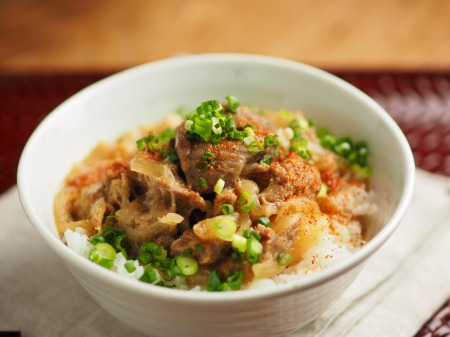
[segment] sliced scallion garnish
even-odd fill
[[[215,163],[214,162],[215,157],[213,153],[211,152],[204,152],[203,155],[203,159],[206,163],[211,164]]]
[[[247,238],[244,237],[237,234],[234,234],[232,240],[232,247],[238,251],[242,253],[246,252]]]
[[[196,248],[195,246],[196,251],[200,252],[204,252],[205,251],[205,247],[199,244],[196,244]]]
[[[243,271],[241,270],[234,270],[227,278],[227,283],[231,289],[235,290],[239,290],[240,289],[245,275]]]
[[[216,183],[214,187],[214,191],[216,194],[220,194],[222,191],[225,185],[225,181],[223,179],[219,178]]]
[[[259,262],[260,255],[263,253],[263,246],[256,238],[252,237],[250,237],[247,241],[246,247],[246,251],[248,258],[249,261],[254,264],[258,262]]]
[[[152,283],[156,281],[157,277],[157,275],[155,269],[151,266],[149,265],[144,268],[144,272],[142,276],[138,279],[141,281],[147,283]]]
[[[307,147],[307,140],[303,138],[295,140],[294,140],[291,145],[290,150],[295,152],[304,159],[307,160],[311,158],[311,155]]]
[[[234,207],[230,204],[225,203],[221,205],[221,209],[223,214],[228,215],[233,214],[234,212]]]
[[[237,230],[237,225],[233,217],[227,216],[219,216],[217,217],[212,219],[212,227],[216,236],[221,239],[225,241],[232,241],[233,237]]]
[[[247,125],[249,126],[244,127],[244,131],[247,137],[253,137],[255,136],[255,132],[252,126],[251,125]]]
[[[280,254],[277,260],[278,264],[281,266],[286,266],[290,264],[292,259],[291,255],[287,253],[284,253]]]
[[[205,179],[204,178],[200,178],[197,182],[197,185],[201,187],[206,187],[207,183]]]
[[[106,243],[98,242],[94,247],[89,253],[89,259],[97,264],[106,268],[111,268],[116,257],[116,252],[115,250],[110,244]]]
[[[255,205],[255,201],[253,200],[252,195],[248,192],[243,192],[237,202],[239,208],[244,212],[249,213],[254,206]]]
[[[124,264],[124,268],[129,272],[127,273],[131,273],[134,272],[137,268],[133,261],[128,261]]]
[[[278,145],[278,142],[277,135],[267,135],[264,139],[264,145],[267,146],[274,146]]]
[[[189,256],[185,256],[181,255],[176,257],[176,263],[182,274],[186,276],[190,276],[196,274],[198,270],[198,264],[197,260]]]
[[[240,103],[238,99],[233,95],[229,95],[225,97],[228,102],[228,108],[231,112],[236,113],[237,111],[237,109],[240,105]]]
[[[265,216],[261,216],[257,221],[257,223],[261,224],[266,227],[270,227],[271,223],[269,218]]]
[[[252,141],[248,146],[249,150],[254,153],[261,152],[264,150],[264,146],[261,142],[257,141]]]

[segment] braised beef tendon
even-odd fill
[[[248,159],[252,154],[242,142],[225,140],[219,144],[215,144],[203,142],[201,143],[188,138],[185,127],[182,125],[177,128],[176,142],[175,145],[177,153],[180,159],[180,165],[189,187],[204,194],[213,193],[215,184],[220,179],[224,179],[226,187],[234,187]],[[206,154],[212,154],[209,160]],[[199,183],[204,179],[205,183]]]
[[[207,101],[181,119],[171,117],[171,123],[159,126],[135,142],[134,148],[123,139],[108,148],[95,149],[88,159],[70,174],[55,201],[55,217],[60,234],[67,240],[72,232],[87,236],[92,247],[88,255],[92,261],[116,270],[125,270],[141,281],[162,286],[212,291],[236,290],[254,286],[260,280],[282,281],[293,275],[305,274],[325,267],[335,259],[358,249],[364,242],[362,235],[364,218],[376,210],[367,187],[370,171],[366,164],[368,150],[364,142],[354,143],[348,138],[337,138],[315,128],[299,111],[265,111],[241,104],[234,96],[228,96],[223,104],[215,100]],[[111,256],[99,256],[106,244],[110,246]],[[130,268],[116,265],[123,260]]]
[[[184,182],[178,175],[176,165],[167,160],[156,160],[145,151],[139,151],[131,161],[131,170],[137,174],[138,187],[143,193],[124,208],[119,209],[116,213],[119,227],[123,228],[133,243],[140,245],[145,242],[151,241],[163,246],[168,249],[179,233],[189,228],[189,216],[194,209],[205,210],[205,201],[198,193],[187,188]]]
[[[180,160],[180,166],[186,178],[187,183],[190,188],[203,194],[213,193],[215,185],[220,178],[225,182],[225,186],[231,188],[235,187],[246,165],[257,162],[272,150],[267,148],[256,152],[251,150],[243,141],[237,140],[223,140],[218,144],[214,144],[207,142],[198,142],[187,137],[187,132],[184,126],[182,125],[177,128],[175,148]],[[204,184],[200,182],[204,179]]]
[[[316,167],[309,164],[295,152],[290,152],[285,160],[277,162],[273,162],[270,166],[270,180],[268,186],[258,196],[262,203],[275,203],[280,204],[289,199],[295,196],[303,196],[314,199],[320,190],[322,183],[319,170]]]

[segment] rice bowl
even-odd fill
[[[409,147],[402,133],[385,111],[365,95],[348,84],[322,71],[290,61],[246,55],[202,55],[172,59],[141,66],[110,77],[84,90],[67,101],[50,114],[30,138],[21,159],[18,176],[19,192],[25,211],[38,231],[96,301],[112,314],[142,332],[156,336],[184,335],[189,336],[237,336],[260,335],[280,336],[299,328],[316,317],[334,302],[351,283],[367,259],[389,238],[401,219],[411,196],[414,165]],[[126,131],[148,123],[156,123],[165,113],[176,110],[180,103],[192,108],[211,97],[222,97],[234,92],[241,101],[272,109],[300,109],[336,134],[348,134],[356,139],[365,139],[371,145],[372,161],[371,189],[374,193],[374,203],[378,205],[378,210],[367,224],[367,243],[357,251],[325,269],[296,281],[277,285],[269,288],[265,285],[243,291],[220,293],[180,291],[151,286],[101,268],[70,250],[60,240],[53,216],[53,199],[73,164],[81,161],[102,138],[112,142]],[[168,311],[178,320],[169,323]],[[67,142],[68,137],[78,142]],[[78,136],[82,129],[83,137]]]

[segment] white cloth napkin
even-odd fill
[[[340,300],[315,321],[302,329],[291,334],[290,337],[305,336],[401,336],[412,337],[422,325],[450,296],[450,179],[418,170],[414,195],[406,215],[399,228],[386,244],[372,257],[358,278]],[[39,337],[118,336],[143,337],[139,333],[119,322],[98,306],[76,282],[60,260],[50,250],[28,222],[19,202],[16,186],[0,196],[0,327],[0,331],[21,331],[23,337],[34,336]]]

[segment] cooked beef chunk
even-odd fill
[[[212,264],[218,261],[223,255],[224,251],[229,249],[230,243],[219,239],[203,240],[197,236],[195,234],[192,229],[188,229],[176,240],[171,244],[170,249],[170,255],[175,256],[183,253],[187,249],[192,249],[193,257],[197,259],[199,264],[204,265]]]
[[[228,204],[233,206],[236,204],[237,198],[236,194],[231,189],[227,188],[228,189],[225,189],[219,194],[215,197],[212,210],[213,214],[213,216],[215,216],[223,214],[222,209],[222,205],[224,204]]]
[[[256,163],[249,164],[245,166],[241,174],[241,178],[255,181],[261,190],[265,189],[268,185],[272,176],[270,170],[270,165],[264,163],[260,163],[256,162]]]
[[[190,188],[203,194],[213,192],[216,182],[222,178],[225,182],[225,187],[233,188],[236,184],[243,169],[247,162],[254,162],[261,158],[266,152],[264,151],[256,153],[250,151],[246,145],[241,141],[235,140],[224,140],[219,144],[215,144],[190,140],[187,135],[184,125],[180,125],[177,129],[176,138],[176,149],[180,162],[181,168],[186,178],[187,183]],[[205,152],[211,152],[214,156],[214,160],[211,164],[207,164],[203,158]],[[206,183],[204,186],[198,184],[201,178],[205,179]]]
[[[252,126],[256,133],[266,135],[270,133],[275,133],[275,129],[274,126],[269,124],[269,120],[265,118],[248,107],[243,105],[241,105],[238,109],[235,116],[236,128],[242,130],[245,126],[250,125]]]
[[[321,180],[320,173],[316,167],[308,164],[305,160],[295,153],[291,152],[286,159],[280,162],[273,162],[270,166],[270,172],[272,177],[266,189],[261,192],[258,196],[262,204],[267,203],[277,203],[282,202],[294,196],[305,196],[311,198],[315,198],[321,187]]]
[[[178,233],[183,231],[189,227],[189,216],[194,209],[205,210],[205,201],[198,193],[188,189],[177,173],[176,166],[169,161],[156,161],[146,152],[140,152],[131,160],[131,169],[136,172],[138,188],[145,192],[116,212],[119,227],[124,228],[131,241],[140,244],[147,241],[153,241],[168,248]],[[162,218],[169,213],[174,213],[182,217],[181,222]]]

